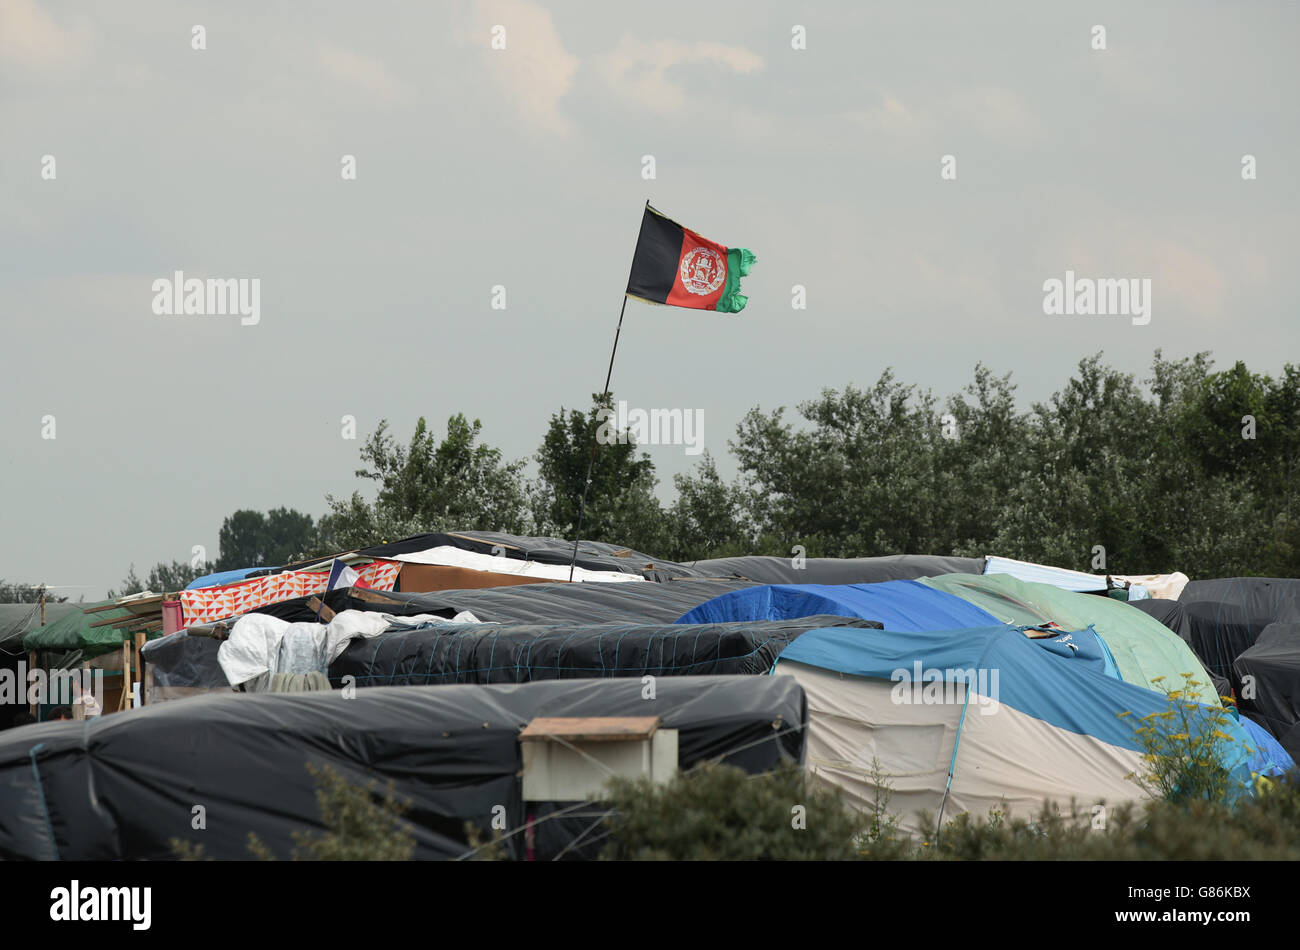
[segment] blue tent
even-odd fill
[[[737,590],[704,602],[677,619],[676,623],[706,623],[776,619],[794,619],[821,614],[862,618],[881,622],[886,630],[913,631],[993,626],[1001,623],[997,618],[966,600],[911,580],[896,580],[876,583],[844,585],[768,585]]]
[[[1081,637],[1078,631],[1035,640],[1013,625],[999,624],[970,629],[902,632],[825,629],[809,631],[789,645],[777,660],[774,675],[795,675],[808,697],[808,771],[869,809],[877,771],[890,782],[894,812],[905,819],[922,809],[949,817],[961,810],[982,815],[993,809],[1032,819],[1046,798],[1067,807],[1073,798],[1085,813],[1099,800],[1109,805],[1143,796],[1128,774],[1143,771],[1143,749],[1134,734],[1142,719],[1168,710],[1168,700],[1160,694],[1103,673],[1096,654],[1061,646]],[[1221,727],[1232,739],[1224,745],[1224,765],[1243,794],[1250,784],[1247,734],[1234,720]],[[1223,716],[1223,711],[1200,705],[1192,717]]]
[[[1265,776],[1280,776],[1295,767],[1295,762],[1283,746],[1264,728],[1246,716],[1239,716],[1238,721],[1246,733],[1254,751],[1249,766],[1252,771]]]

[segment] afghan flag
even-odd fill
[[[705,238],[668,218],[647,203],[645,209],[626,294],[650,302],[674,306],[723,312],[739,312],[745,307],[748,298],[740,293],[740,278],[748,274],[755,260],[754,254],[748,249],[727,247]]]

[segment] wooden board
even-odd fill
[[[520,741],[550,741],[554,739],[562,739],[569,742],[589,742],[646,740],[653,736],[660,723],[659,716],[641,717],[539,717],[532,720],[519,736]]]

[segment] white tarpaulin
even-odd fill
[[[1137,575],[1112,575],[1116,580],[1129,582],[1131,585],[1144,587],[1151,597],[1174,600],[1178,599],[1183,589],[1189,582],[1188,576],[1180,572],[1167,574]]]
[[[987,556],[983,574],[1008,574],[1022,581],[1049,584],[1061,589],[1077,592],[1105,592],[1110,586],[1106,575],[1097,575],[991,555]]]
[[[329,664],[341,654],[350,640],[359,637],[374,637],[396,623],[477,623],[477,617],[465,610],[450,620],[426,614],[400,618],[377,612],[347,610],[338,614],[327,624],[308,622],[291,623],[267,614],[251,613],[236,622],[229,637],[218,649],[218,661],[232,686],[243,684],[247,692],[267,691],[274,676],[279,673],[302,674],[313,672],[326,673]]]
[[[570,569],[568,565],[555,565],[464,550],[453,546],[444,545],[422,551],[392,556],[393,560],[406,563],[453,567],[549,580],[569,581]],[[642,575],[613,571],[597,571],[575,566],[572,579],[576,582],[645,582]]]

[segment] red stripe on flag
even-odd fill
[[[727,248],[683,227],[683,239],[682,248],[672,288],[664,302],[669,305],[699,309],[713,309],[725,290],[727,266]]]

